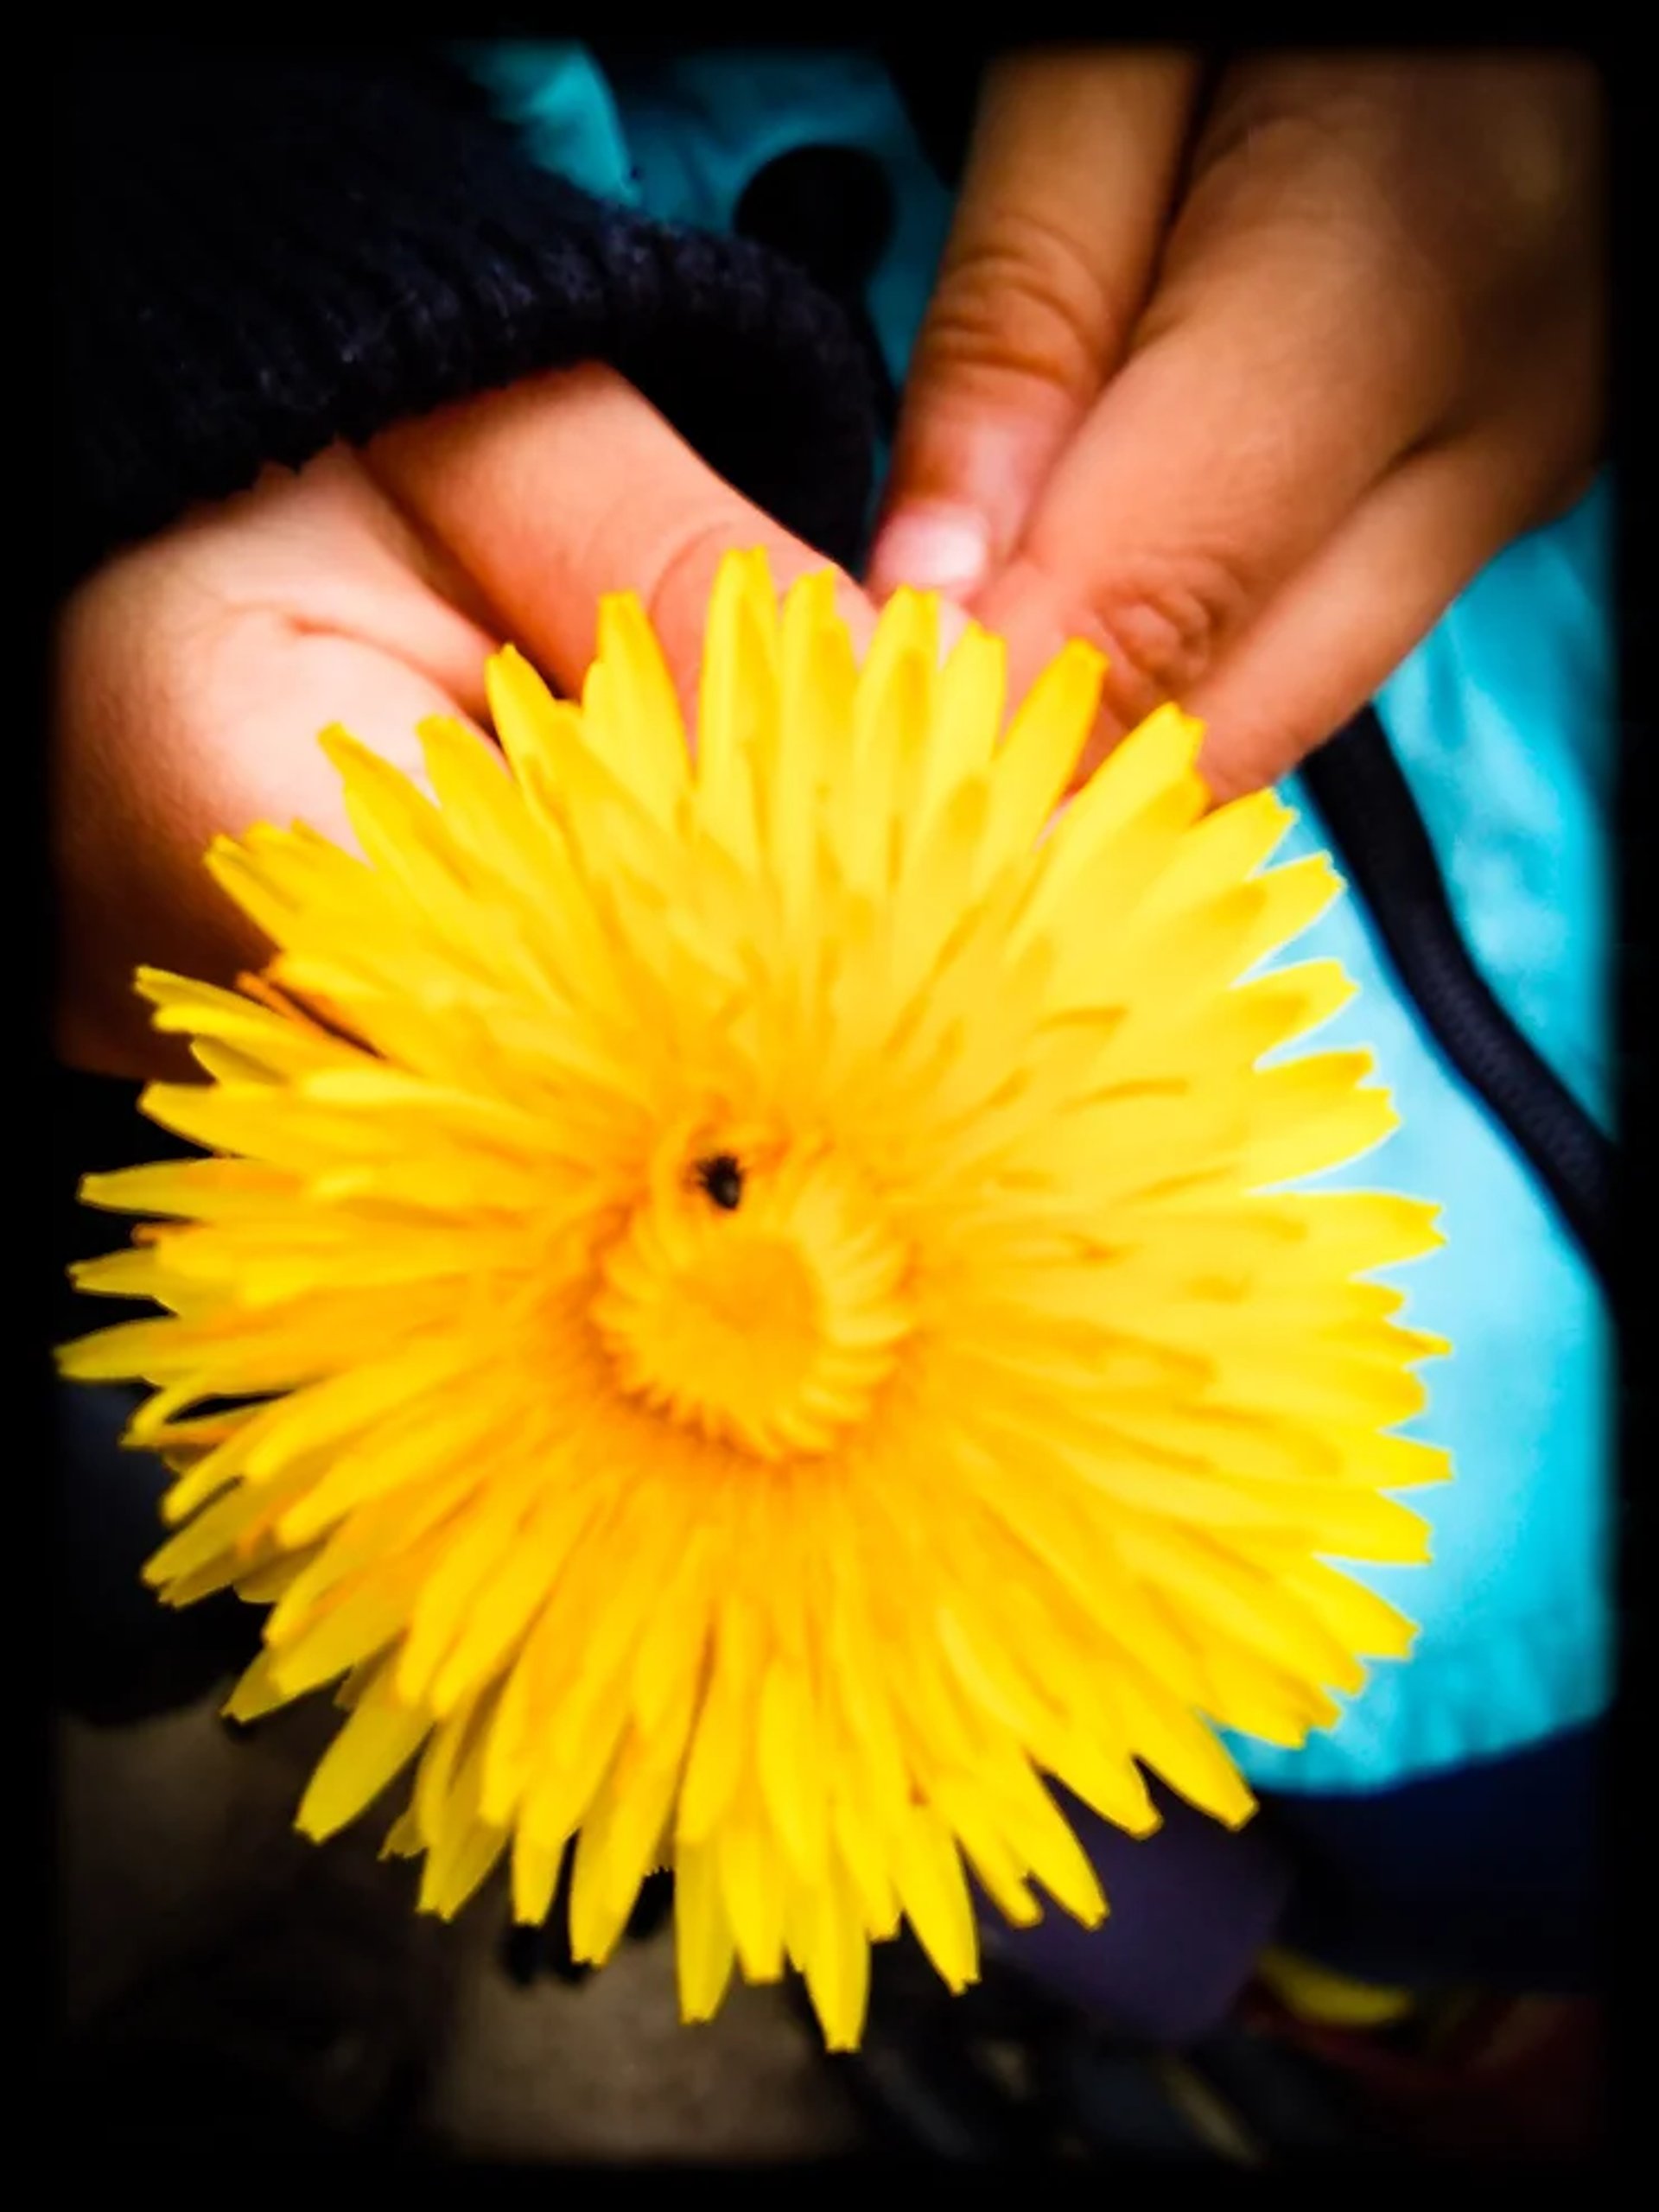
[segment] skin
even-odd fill
[[[1171,695],[1209,725],[1203,768],[1219,798],[1268,784],[1344,723],[1426,633],[1461,588],[1512,537],[1562,512],[1586,486],[1602,444],[1605,332],[1600,97],[1588,64],[1529,57],[1272,56],[1230,67],[1201,105],[1198,66],[1184,54],[1081,50],[1018,54],[990,73],[951,238],[912,368],[872,586],[938,583],[1009,640],[1014,680],[1027,680],[1068,635],[1097,642],[1113,662],[1096,755]]]
[[[274,471],[245,495],[201,512],[102,567],[67,602],[56,636],[53,820],[60,941],[55,1046],[70,1065],[136,1079],[190,1070],[188,1057],[149,1031],[129,981],[139,960],[223,982],[262,959],[262,940],[219,894],[200,862],[214,834],[300,817],[350,846],[337,780],[315,740],[336,721],[419,779],[416,723],[432,715],[460,715],[486,737],[485,661],[503,640],[518,644],[562,693],[576,696],[593,652],[599,597],[626,587],[641,594],[686,707],[692,705],[707,601],[722,553],[763,544],[780,588],[823,563],[717,478],[645,401],[610,369],[592,365],[537,378],[390,431],[359,454],[335,447],[296,474]],[[843,579],[841,606],[856,639],[868,639],[876,616],[862,592]]]
[[[1013,683],[1022,687],[1068,635],[1103,645],[1113,664],[1090,765],[1153,705],[1173,694],[1210,724],[1203,766],[1222,798],[1273,781],[1359,707],[1489,557],[1580,493],[1600,450],[1603,360],[1599,105],[1588,70],[1555,60],[1290,56],[1237,63],[1205,98],[1187,56],[1088,50],[1014,55],[988,73],[955,229],[915,359],[869,590],[934,584],[1009,639]],[[499,641],[518,643],[560,690],[579,692],[602,592],[639,590],[689,702],[709,586],[726,549],[764,543],[782,584],[820,561],[721,481],[622,378],[596,365],[530,380],[283,473],[111,559],[73,594],[59,622],[54,715],[54,836],[60,937],[56,1045],[70,1065],[134,1078],[181,1070],[175,1049],[149,1033],[128,982],[139,960],[226,981],[262,951],[200,867],[213,834],[298,817],[350,842],[316,731],[335,721],[415,771],[418,720],[457,712],[485,734],[482,664]],[[842,605],[859,639],[873,626],[872,599],[843,579]]]

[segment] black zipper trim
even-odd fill
[[[1399,979],[1445,1056],[1498,1119],[1539,1177],[1592,1267],[1605,1284],[1609,1277],[1612,1146],[1506,1013],[1476,965],[1458,928],[1434,850],[1410,787],[1373,709],[1367,708],[1335,738],[1303,761],[1300,773],[1346,874],[1370,913]]]

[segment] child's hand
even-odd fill
[[[764,543],[779,583],[823,563],[716,479],[645,400],[609,370],[590,367],[540,378],[388,433],[359,456],[339,448],[115,558],[73,595],[60,625],[55,698],[54,823],[60,937],[57,1045],[63,1058],[84,1069],[137,1077],[177,1069],[177,1049],[151,1033],[130,982],[140,961],[226,982],[263,950],[200,865],[213,835],[300,817],[334,836],[347,835],[335,777],[315,741],[321,728],[339,721],[407,769],[420,769],[415,724],[433,713],[484,718],[483,664],[500,640],[519,644],[559,690],[576,692],[592,653],[598,597],[629,587],[645,597],[684,698],[692,696],[709,588],[722,551]],[[842,607],[859,635],[874,618],[850,583]]]
[[[1099,642],[1114,662],[1097,753],[1172,691],[1211,725],[1204,766],[1222,795],[1272,781],[1354,713],[1484,563],[1513,537],[1559,512],[1586,485],[1601,440],[1604,330],[1599,97],[1592,70],[1570,60],[1275,56],[1228,68],[1192,137],[1198,72],[1180,56],[1087,51],[1010,57],[989,75],[954,232],[912,370],[873,585],[938,584],[1010,639],[1017,683],[1072,633]]]

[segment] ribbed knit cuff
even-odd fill
[[[786,263],[747,241],[667,229],[605,205],[532,166],[458,73],[408,48],[372,52],[136,40],[87,42],[63,79],[55,316],[63,442],[71,465],[70,493],[54,520],[59,581],[67,584],[117,545],[159,530],[192,504],[245,489],[270,461],[296,467],[337,438],[360,442],[394,422],[551,367],[602,359],[635,383],[721,474],[822,552],[844,561],[855,551],[868,493],[874,417],[861,347],[839,308]]]

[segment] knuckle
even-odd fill
[[[994,401],[1029,392],[1034,387],[1084,404],[1096,394],[1109,361],[1127,334],[1129,316],[1104,272],[1062,224],[1028,210],[1003,211],[945,266],[918,348],[923,371],[948,375]]]
[[[1236,561],[1217,550],[1186,548],[1168,555],[1145,554],[1115,563],[1092,577],[1081,594],[1074,581],[1064,584],[1050,570],[1046,586],[1062,608],[1062,629],[1099,649],[1107,660],[1103,702],[1116,718],[1127,723],[1139,719],[1165,700],[1181,697],[1211,664],[1224,642],[1236,632],[1250,600],[1249,588]]]

